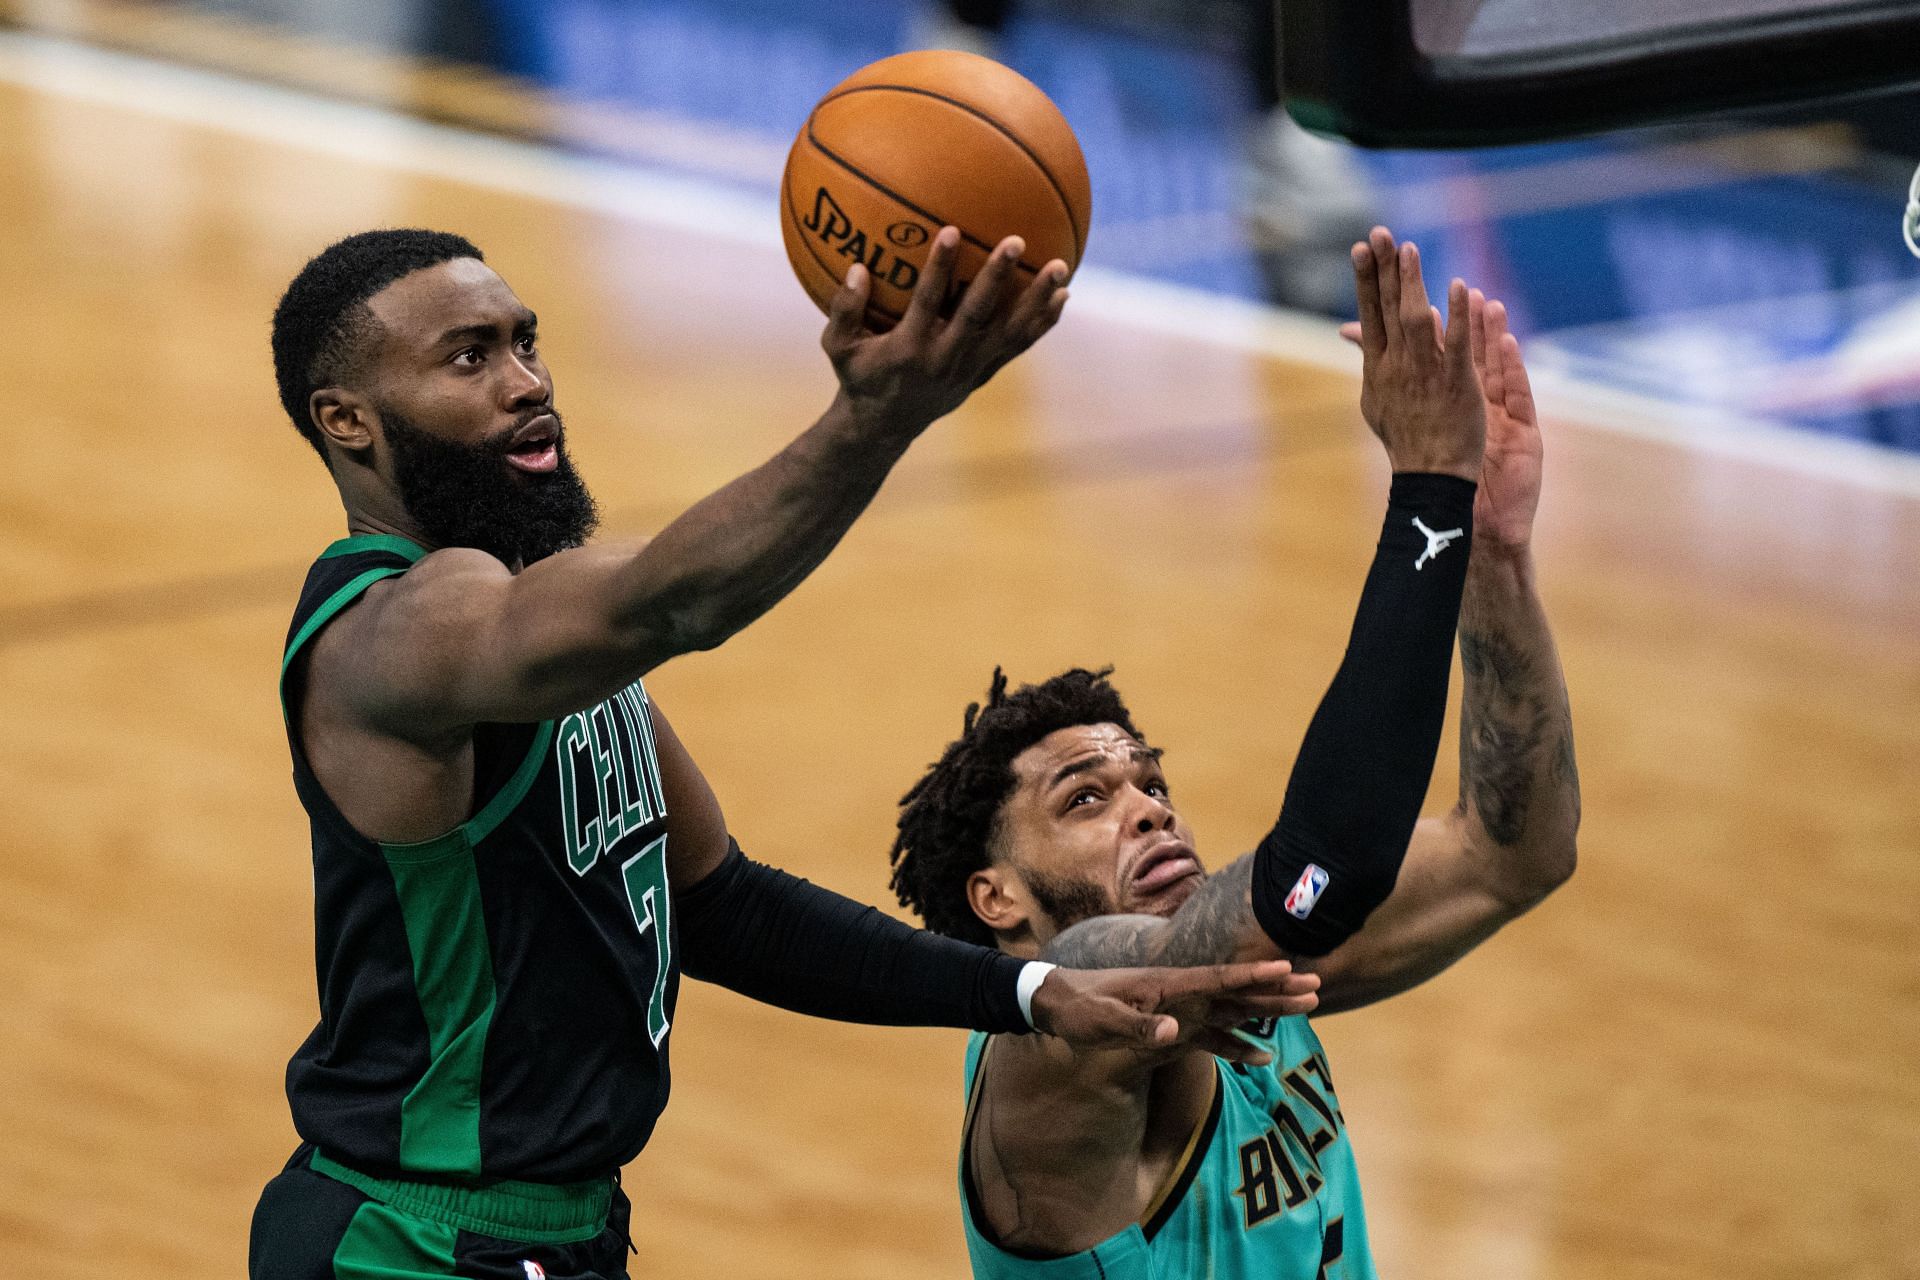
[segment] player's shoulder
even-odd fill
[[[401,536],[382,534],[356,534],[330,544],[315,559],[303,588],[302,612],[346,613],[351,606],[364,617],[368,610],[358,607],[370,601],[386,602],[447,593],[488,580],[510,578],[510,570],[496,557],[479,549],[459,547],[429,549]]]
[[[1273,1019],[1272,1043],[1276,1052],[1275,1062],[1296,1060],[1321,1051],[1321,1045],[1309,1014]]]
[[[1257,1044],[1271,1050],[1287,1037],[1291,1029],[1290,1024],[1299,1021],[1304,1022],[1304,1018],[1267,1017],[1252,1019],[1235,1027],[1235,1034],[1240,1038]]]
[[[502,579],[511,577],[511,571],[500,559],[488,552],[476,548],[460,547],[444,547],[427,552],[411,565],[403,580],[415,591],[438,584],[469,582],[479,579]]]
[[[511,581],[511,570],[495,556],[474,548],[450,547],[426,552],[403,571],[368,587],[361,607],[342,619],[348,631],[364,631],[388,640],[404,638],[395,632],[456,631],[468,626],[477,611],[484,608],[492,590]]]
[[[344,699],[354,721],[387,725],[396,707],[407,712],[399,718],[408,724],[421,699],[431,705],[438,689],[434,673],[444,666],[435,656],[455,652],[482,631],[481,623],[491,597],[489,585],[509,581],[512,574],[502,562],[485,552],[463,547],[419,552],[414,559],[376,553],[365,557],[369,568],[349,585],[358,591],[313,621],[322,624],[305,648],[305,686],[322,690],[321,696]]]
[[[1267,1067],[1235,1067],[1228,1075],[1248,1081],[1277,1077],[1320,1052],[1320,1043],[1306,1014],[1288,1017],[1254,1019],[1234,1029],[1236,1037],[1265,1050],[1272,1060]]]

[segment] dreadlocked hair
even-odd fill
[[[1118,691],[1108,682],[1111,666],[1095,671],[1077,668],[1008,694],[1006,675],[996,666],[985,705],[975,702],[966,709],[962,732],[902,799],[897,836],[891,850],[892,886],[902,904],[912,909],[933,932],[989,946],[995,942],[991,931],[970,908],[965,887],[972,873],[987,866],[1001,811],[1015,784],[1012,761],[1028,748],[1061,728],[1112,722],[1137,739],[1141,738]]]

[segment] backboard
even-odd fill
[[[1834,98],[1920,84],[1920,3],[1910,0],[1536,0],[1281,0],[1284,81],[1290,110],[1304,125],[1370,146],[1419,147],[1474,146],[1523,141],[1704,116],[1739,109]]]

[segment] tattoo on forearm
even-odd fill
[[[1469,748],[1472,757],[1471,799],[1489,836],[1501,846],[1518,844],[1526,830],[1536,773],[1534,755],[1544,740],[1549,718],[1544,709],[1534,708],[1504,715],[1481,708],[1475,717],[1474,733]]]
[[[1091,969],[1136,967],[1153,963],[1153,955],[1168,922],[1157,917],[1127,915],[1098,917],[1076,924],[1055,937],[1043,950],[1042,958],[1065,967]]]
[[[1559,742],[1552,763],[1552,778],[1569,796],[1574,822],[1578,824],[1581,814],[1580,780],[1575,751],[1570,709],[1563,707],[1561,717]]]
[[[1222,963],[1232,959],[1249,929],[1259,929],[1251,910],[1253,855],[1249,854],[1208,877],[1171,919],[1140,915],[1098,917],[1080,923],[1059,934],[1044,950],[1043,959],[1077,968],[1109,968],[1163,965],[1178,967]]]
[[[1175,967],[1219,963],[1232,959],[1250,928],[1259,928],[1252,914],[1251,897],[1254,855],[1248,854],[1211,875],[1173,917],[1157,962]]]
[[[1551,683],[1537,679],[1534,658],[1497,633],[1463,627],[1459,636],[1462,665],[1467,677],[1463,694],[1461,800],[1475,810],[1490,838],[1503,847],[1515,845],[1525,836],[1540,762],[1536,758],[1560,709],[1551,704]]]
[[[1463,628],[1458,636],[1463,670],[1470,679],[1486,679],[1494,687],[1503,691],[1511,690],[1529,678],[1533,671],[1533,659],[1502,635]]]

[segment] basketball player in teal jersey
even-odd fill
[[[730,838],[716,801],[639,677],[676,654],[713,647],[779,600],[828,553],[914,438],[1054,324],[1064,299],[1061,263],[1016,290],[1017,239],[1007,241],[942,319],[957,236],[942,231],[905,319],[886,335],[862,330],[868,281],[858,265],[834,302],[824,341],[842,385],[827,415],[772,460],[701,501],[649,542],[586,545],[594,505],[571,466],[532,314],[465,239],[426,231],[367,232],[330,247],[300,272],[276,311],[273,341],[283,404],[339,486],[350,534],[320,554],[299,597],[280,682],[296,787],[312,828],[321,1020],[289,1065],[287,1088],[302,1145],[256,1209],[249,1268],[256,1279],[625,1276],[628,1208],[615,1174],[642,1149],[668,1096],[668,1043],[681,970],[797,1011],[857,1021],[1048,1031],[1082,1047],[1217,1040],[1243,1015],[1310,1008],[1314,983],[1275,965],[1117,973],[1055,972],[909,927],[746,858]]]
[[[1524,369],[1501,310],[1455,282],[1443,341],[1421,282],[1417,253],[1378,229],[1355,253],[1365,365],[1362,411],[1386,447],[1394,475],[1386,522],[1342,664],[1301,745],[1278,823],[1257,851],[1207,876],[1160,766],[1104,675],[1080,669],[1009,694],[998,672],[985,709],[969,709],[963,735],[903,800],[894,884],[935,931],[995,943],[1008,954],[1078,965],[1198,964],[1281,955],[1319,974],[1319,1012],[1356,1008],[1425,981],[1543,897],[1572,872],[1579,802],[1566,693],[1527,551],[1540,484],[1540,443]],[[1374,1275],[1357,1176],[1328,1062],[1305,1015],[1255,1022],[1243,1034],[1267,1061],[1227,1063],[1194,1048],[1108,1051],[976,1034],[969,1047],[960,1181],[969,1254],[979,1280],[1189,1280],[1363,1280]],[[1456,622],[1465,672],[1461,801],[1448,816],[1417,821],[1441,731]]]

